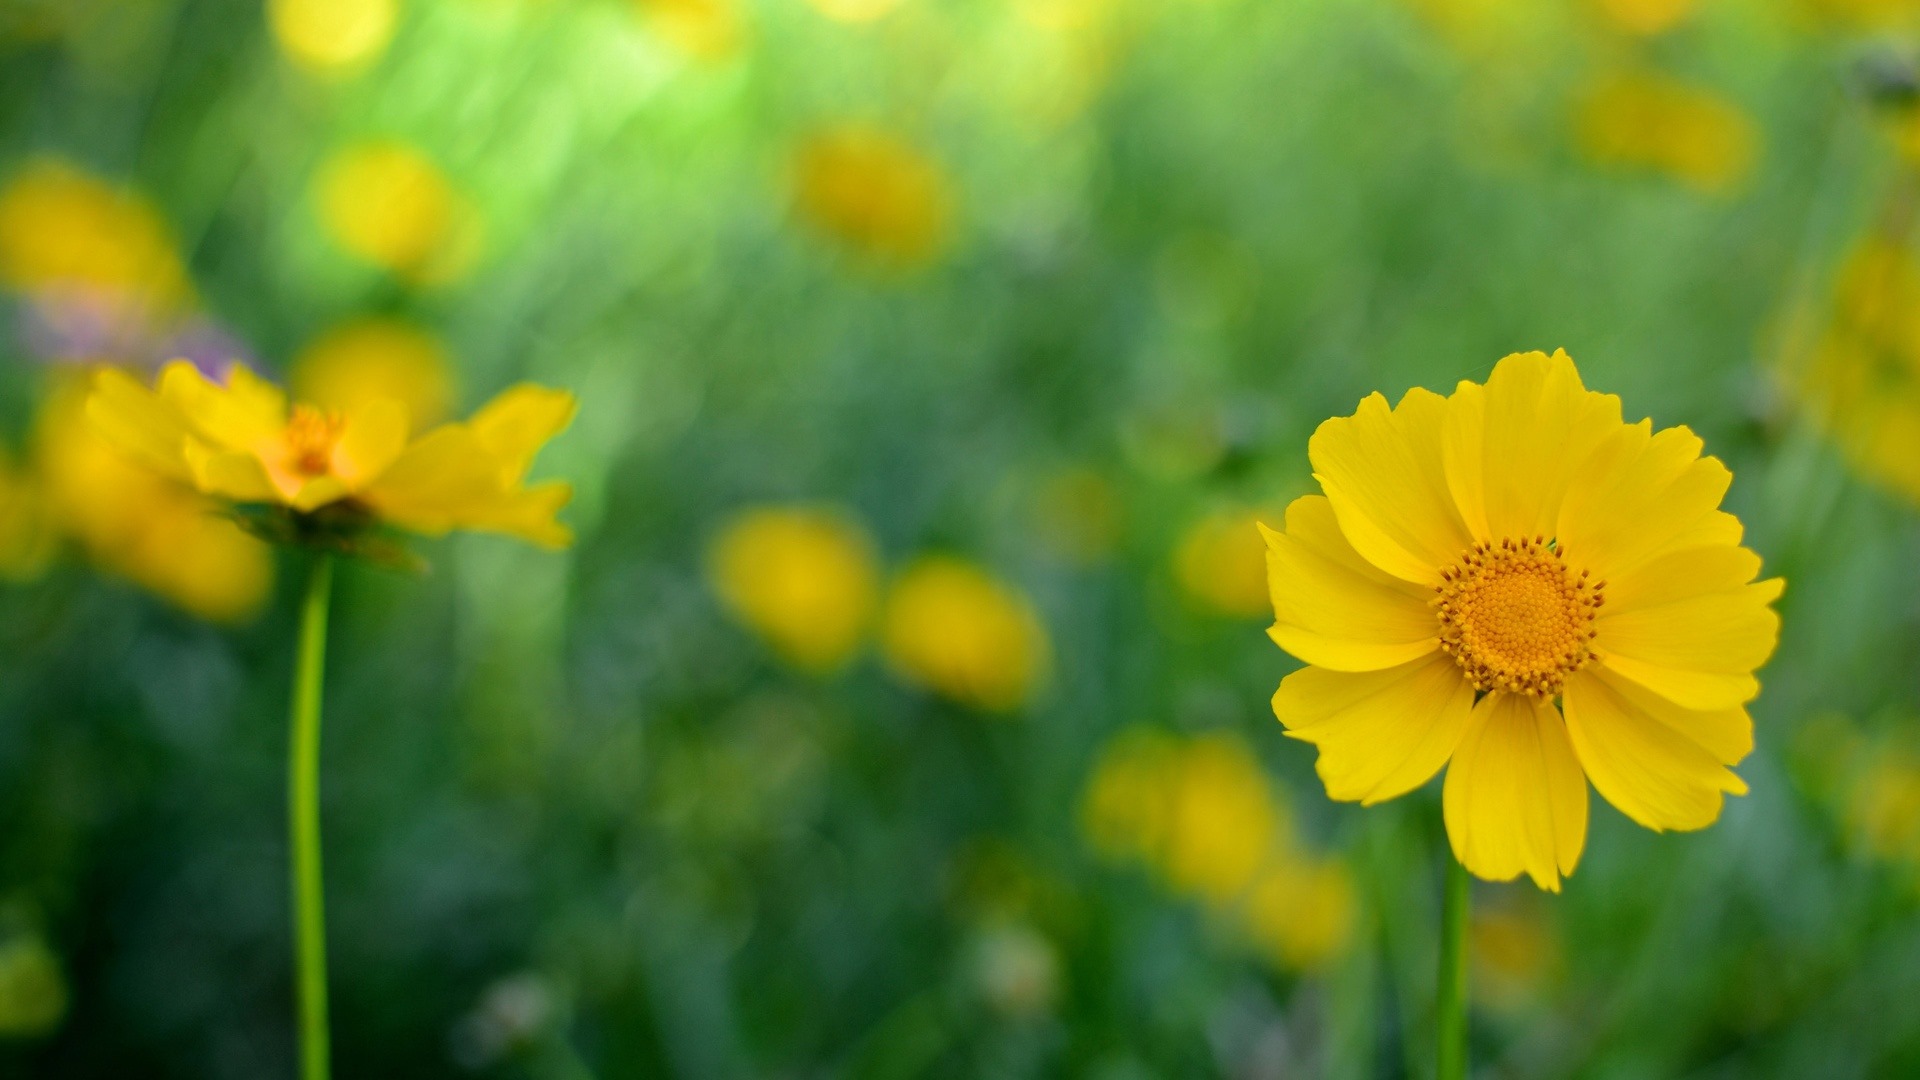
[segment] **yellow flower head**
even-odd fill
[[[322,169],[318,192],[321,219],[335,240],[355,256],[407,278],[428,284],[454,279],[468,267],[477,252],[479,219],[471,206],[434,163],[417,150],[399,141],[377,140],[351,146],[334,156]]]
[[[396,21],[396,0],[269,0],[268,21],[277,43],[290,59],[308,69],[328,73],[350,69],[377,57],[391,41]]]
[[[228,518],[217,514],[211,501],[129,460],[101,435],[85,415],[85,389],[77,385],[60,389],[44,403],[36,422],[35,457],[50,512],[59,532],[75,541],[95,564],[165,598],[186,611],[217,622],[240,622],[256,614],[268,598],[274,571],[269,547]]]
[[[1259,762],[1243,741],[1230,735],[1216,734],[1195,738],[1182,754],[1172,793],[1163,868],[1173,888],[1223,906],[1248,888],[1264,865],[1277,839],[1285,833],[1287,824]]]
[[[946,176],[932,160],[896,136],[877,128],[848,124],[815,133],[800,145],[793,164],[795,209],[803,220],[856,252],[883,263],[910,267],[928,262],[943,248],[950,230],[952,198]]]
[[[139,307],[159,311],[179,305],[190,296],[186,273],[177,256],[171,231],[151,204],[57,160],[44,159],[27,164],[0,192],[0,282],[15,290],[30,292],[66,289],[98,290],[114,294]]]
[[[446,418],[453,395],[453,381],[447,354],[437,338],[408,323],[391,318],[368,318],[339,325],[312,342],[294,360],[290,386],[299,399],[328,410],[351,413],[385,397],[405,406],[411,430],[421,430]]]
[[[1623,423],[1619,398],[1586,390],[1570,358],[1536,352],[1503,358],[1485,385],[1462,381],[1449,398],[1414,388],[1395,407],[1371,394],[1353,416],[1328,420],[1313,435],[1308,452],[1325,494],[1300,497],[1287,510],[1284,532],[1266,531],[1277,644],[1310,665],[1282,681],[1272,706],[1291,734],[1319,748],[1318,771],[1331,798],[1372,804],[1413,790],[1445,766],[1444,815],[1454,854],[1483,879],[1508,880],[1524,872],[1549,891],[1578,864],[1588,826],[1587,782],[1632,819],[1654,830],[1703,828],[1718,817],[1723,795],[1747,790],[1730,769],[1751,750],[1752,725],[1745,706],[1760,690],[1754,674],[1777,643],[1779,579],[1756,582],[1761,559],[1741,545],[1742,524],[1718,508],[1732,476],[1689,429]]]
[[[1250,616],[1262,613],[1270,605],[1265,565],[1265,547],[1261,540],[1260,515],[1250,511],[1223,511],[1206,516],[1194,524],[1181,539],[1174,553],[1175,576],[1186,594],[1210,610],[1233,616]]]
[[[648,25],[669,44],[693,59],[710,63],[726,59],[739,51],[746,34],[742,16],[734,0],[633,0],[634,5],[645,17]]]
[[[1110,859],[1155,860],[1164,849],[1172,818],[1171,796],[1178,773],[1180,745],[1172,736],[1151,728],[1125,730],[1105,748],[1090,777],[1083,796],[1080,815],[1082,831],[1096,851]]]
[[[466,422],[445,424],[410,439],[407,409],[396,400],[379,398],[344,413],[288,402],[283,392],[236,364],[223,385],[206,379],[191,363],[177,361],[164,367],[153,391],[116,369],[99,373],[86,411],[112,443],[153,471],[230,503],[275,505],[305,515],[326,509],[350,518],[368,518],[433,536],[458,528],[497,531],[555,549],[571,542],[571,532],[554,518],[571,496],[571,486],[559,481],[526,485],[525,476],[537,451],[569,423],[577,406],[572,394],[525,384],[508,389]]]
[[[1809,407],[1857,469],[1912,501],[1920,502],[1920,268],[1908,251],[1877,241],[1863,246],[1851,256],[1837,284],[1833,316],[1798,387]]]
[[[883,647],[888,660],[900,676],[963,704],[990,711],[1009,711],[1025,703],[1049,665],[1050,648],[1045,629],[1027,599],[972,564],[946,556],[927,556],[915,561],[894,581],[883,618]]]
[[[1320,969],[1339,956],[1352,937],[1357,905],[1351,872],[1338,860],[1311,861],[1288,858],[1272,862],[1252,885],[1247,899],[1245,917],[1251,935],[1283,967],[1298,970]]]
[[[1737,186],[1750,172],[1757,154],[1758,137],[1753,122],[1738,106],[1709,91],[1663,76],[1644,73],[1624,73],[1605,77],[1594,84],[1578,105],[1574,129],[1579,147],[1596,164],[1663,173],[1703,193],[1722,194]]]
[[[829,672],[844,666],[854,656],[871,623],[878,590],[873,546],[865,532],[841,514],[817,508],[769,507],[745,511],[726,524],[709,551],[708,571],[714,589],[734,615],[765,638],[789,663],[814,672]]]

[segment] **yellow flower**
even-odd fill
[[[447,355],[437,338],[407,322],[389,318],[367,318],[337,326],[309,344],[294,360],[290,382],[296,397],[328,410],[351,413],[382,397],[399,402],[405,407],[411,430],[420,430],[445,418],[453,396],[453,382]]]
[[[695,59],[707,62],[718,62],[738,52],[745,36],[742,18],[733,0],[633,0],[634,6],[645,15],[648,25],[674,48]]]
[[[1321,969],[1340,955],[1352,936],[1356,905],[1354,883],[1344,864],[1331,860],[1315,862],[1286,858],[1268,865],[1251,887],[1244,916],[1254,939],[1283,967],[1298,970]]]
[[[1277,841],[1285,832],[1286,824],[1258,761],[1241,739],[1218,733],[1194,739],[1181,756],[1172,792],[1163,868],[1173,888],[1223,906],[1245,891],[1265,864]]]
[[[1109,859],[1157,860],[1164,849],[1171,824],[1171,795],[1178,772],[1180,746],[1172,736],[1151,728],[1135,728],[1122,732],[1104,749],[1088,781],[1080,809],[1081,829],[1095,850]]]
[[[715,590],[736,618],[765,637],[782,657],[802,669],[824,673],[842,668],[856,653],[871,623],[878,590],[873,545],[865,532],[837,511],[805,507],[766,507],[743,512],[727,523],[709,549],[708,576]]]
[[[1827,328],[1801,381],[1800,391],[1812,411],[1858,470],[1920,504],[1920,267],[1906,251],[1885,243],[1872,241],[1852,254],[1838,282],[1833,320]]]
[[[1574,130],[1580,148],[1592,161],[1605,166],[1646,169],[1669,176],[1706,194],[1727,193],[1750,173],[1757,151],[1758,137],[1751,119],[1738,106],[1707,90],[1663,76],[1646,73],[1617,73],[1598,80],[1578,103]]]
[[[57,160],[41,159],[27,164],[0,192],[0,283],[19,291],[77,288],[111,292],[140,307],[160,311],[187,301],[190,290],[169,228],[149,203]]]
[[[1011,711],[1026,702],[1050,663],[1050,646],[1044,627],[1026,598],[970,563],[946,556],[924,556],[911,565],[893,582],[883,618],[882,644],[887,659],[902,677],[966,705],[989,711]]]
[[[1393,409],[1375,393],[1350,417],[1327,420],[1310,439],[1309,454],[1325,494],[1300,497],[1287,510],[1284,532],[1267,531],[1277,644],[1310,665],[1282,681],[1272,705],[1291,735],[1317,745],[1319,773],[1331,798],[1372,804],[1411,791],[1447,765],[1443,804],[1452,849],[1464,866],[1484,879],[1509,880],[1523,872],[1551,891],[1578,863],[1588,826],[1587,780],[1630,818],[1654,830],[1702,828],[1718,818],[1723,794],[1747,790],[1730,769],[1751,750],[1752,725],[1745,706],[1760,690],[1754,674],[1777,643],[1779,579],[1756,582],[1760,558],[1741,546],[1742,524],[1718,508],[1732,476],[1689,429],[1623,423],[1619,398],[1585,390],[1570,358],[1536,352],[1503,358],[1485,385],[1463,381],[1449,398],[1414,388]]]
[[[1859,776],[1848,796],[1847,817],[1859,842],[1875,857],[1920,867],[1920,763],[1911,752],[1893,748],[1884,748],[1872,756],[1863,774]]]
[[[1230,616],[1251,616],[1261,614],[1270,604],[1259,515],[1250,511],[1222,511],[1208,515],[1194,524],[1179,542],[1174,554],[1175,577],[1188,595],[1210,610]]]
[[[525,384],[507,390],[464,423],[448,423],[410,440],[406,408],[393,399],[376,399],[349,412],[327,412],[302,403],[291,407],[279,389],[236,364],[223,385],[208,380],[188,362],[174,362],[163,369],[153,391],[116,369],[99,372],[86,410],[109,440],[150,469],[212,497],[238,504],[268,504],[307,514],[330,507],[433,536],[458,528],[502,532],[549,548],[567,545],[572,533],[554,519],[572,493],[565,482],[524,483],[536,452],[571,421],[576,404],[572,394]]]
[[[0,1037],[23,1038],[45,1035],[58,1027],[66,1014],[69,995],[59,960],[37,935],[21,935],[0,945]]]
[[[330,72],[351,68],[377,57],[392,39],[397,13],[395,0],[269,0],[267,21],[280,48],[295,62],[313,71]]]
[[[796,153],[794,167],[794,208],[803,220],[858,253],[882,263],[910,266],[928,263],[944,246],[950,230],[952,195],[945,175],[931,159],[893,134],[873,127],[852,124],[829,128],[806,138]]]
[[[23,581],[37,577],[52,559],[57,541],[47,500],[39,478],[0,453],[0,579]]]
[[[477,252],[479,221],[471,206],[432,161],[410,146],[397,141],[377,140],[351,146],[335,155],[321,170],[318,193],[321,217],[334,239],[355,256],[402,276],[427,284],[453,280],[469,266]]]
[[[51,394],[36,422],[35,456],[51,514],[60,532],[74,539],[93,562],[201,617],[222,622],[241,622],[258,612],[270,593],[273,571],[270,549],[226,517],[218,516],[213,502],[126,459],[85,418],[85,395],[77,385]]]

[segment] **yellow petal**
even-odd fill
[[[458,525],[462,515],[491,504],[502,494],[497,461],[464,424],[448,424],[436,429],[407,447],[377,479],[361,492],[361,497],[387,521],[426,534],[441,534]]]
[[[1607,581],[1605,613],[1615,615],[1711,593],[1736,591],[1756,578],[1762,568],[1759,556],[1748,549],[1724,544],[1674,549],[1652,557],[1630,570]]]
[[[1716,821],[1725,793],[1744,794],[1747,786],[1701,744],[1641,707],[1638,699],[1621,692],[1623,680],[1591,667],[1568,680],[1563,698],[1567,728],[1580,765],[1602,796],[1633,820],[1656,831],[1699,829]]]
[[[469,422],[474,434],[501,464],[503,483],[514,484],[523,478],[538,450],[570,424],[577,408],[577,401],[572,393],[523,383],[506,390],[477,412]]]
[[[453,526],[502,533],[554,551],[569,546],[574,539],[572,530],[556,520],[556,515],[572,499],[572,485],[562,481],[548,481],[507,492],[490,504],[475,507],[454,520]]]
[[[200,491],[238,502],[262,502],[277,501],[280,496],[257,457],[249,453],[215,449],[197,439],[189,439],[185,455],[195,485]]]
[[[1748,676],[1770,657],[1778,638],[1779,618],[1768,605],[1779,595],[1779,579],[1698,595],[1678,593],[1671,599],[1641,596],[1630,610],[1615,612],[1605,608],[1595,623],[1594,653],[1618,671],[1660,693],[1668,693],[1661,685],[1645,682],[1640,672],[1646,667],[1723,676]],[[1751,697],[1729,700],[1723,697],[1667,696],[1691,708],[1721,708],[1741,704]]]
[[[1684,426],[1653,433],[1649,421],[1619,428],[1579,467],[1583,480],[1567,491],[1555,532],[1566,560],[1605,580],[1619,577],[1653,555],[1681,547],[1739,543],[1740,523],[1717,509],[1731,481],[1731,473],[1716,459],[1699,457],[1703,443]]]
[[[1580,466],[1605,439],[1621,427],[1619,398],[1586,390],[1571,359],[1558,350],[1551,357],[1538,351],[1507,356],[1495,367],[1484,387],[1463,381],[1448,401],[1442,454],[1448,484],[1469,530],[1480,540],[1554,535],[1560,505]]]
[[[1387,575],[1361,558],[1341,533],[1327,498],[1306,495],[1287,507],[1285,534],[1259,527],[1266,540],[1269,586],[1277,622],[1268,633],[1278,645],[1307,663],[1340,671],[1366,671],[1395,666],[1417,658],[1437,647],[1437,621],[1430,601],[1432,592]]]
[[[176,407],[195,432],[221,449],[255,452],[280,440],[287,424],[286,404],[283,393],[238,364],[231,369],[226,387],[209,381],[190,361],[172,361],[162,370],[158,383],[159,396]]]
[[[287,501],[292,508],[304,514],[347,497],[351,493],[341,479],[332,475],[323,475],[305,479]]]
[[[405,448],[410,423],[408,410],[399,402],[387,399],[377,399],[351,410],[344,418],[340,434],[332,449],[329,466],[331,474],[339,478],[348,490],[356,491],[368,485],[396,461]]]
[[[124,372],[109,368],[97,372],[86,406],[86,415],[96,430],[118,450],[165,476],[187,483],[194,481],[183,453],[189,437],[185,421],[173,407]]]
[[[1454,752],[1473,705],[1473,690],[1451,658],[1436,651],[1427,657],[1384,671],[1346,673],[1308,667],[1284,679],[1273,699],[1273,710],[1292,736],[1315,745],[1319,751],[1316,767],[1332,799],[1372,804],[1401,795],[1429,780]]]
[[[1416,387],[1392,410],[1377,392],[1362,401],[1352,417],[1325,420],[1310,439],[1309,456],[1344,534],[1355,549],[1372,564],[1401,579],[1430,586],[1438,581],[1440,568],[1451,566],[1473,541],[1448,491],[1440,452],[1447,399]]]
[[[1443,795],[1444,816],[1453,852],[1462,865],[1482,879],[1506,881],[1526,872],[1541,889],[1558,892],[1561,875],[1571,874],[1581,856],[1587,827],[1588,801],[1585,781],[1560,715],[1552,705],[1521,695],[1493,692],[1480,699],[1448,768]]]
[[[1673,729],[1699,745],[1723,765],[1733,766],[1743,760],[1753,749],[1753,721],[1743,706],[1704,710],[1685,708],[1631,680],[1623,677],[1605,663],[1588,666],[1581,674],[1597,679],[1628,704]]]

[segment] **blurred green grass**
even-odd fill
[[[1622,28],[1658,6],[1446,0],[903,1],[853,23],[798,2],[418,0],[398,6],[392,39],[343,71],[313,71],[280,44],[259,5],[222,2],[8,3],[0,7],[0,184],[51,158],[136,195],[160,221],[192,287],[184,306],[225,328],[271,374],[334,326],[375,315],[424,329],[450,357],[456,413],[521,377],[576,390],[584,409],[541,466],[576,483],[577,548],[558,557],[479,537],[427,544],[427,577],[350,568],[338,597],[324,777],[338,1063],[350,1076],[1397,1076],[1425,1069],[1439,860],[1436,791],[1366,812],[1324,800],[1306,747],[1284,740],[1265,703],[1291,662],[1265,639],[1239,547],[1193,530],[1278,506],[1307,489],[1306,436],[1367,393],[1481,377],[1504,352],[1561,345],[1634,416],[1693,426],[1737,474],[1729,504],[1789,591],[1741,798],[1704,834],[1655,836],[1600,808],[1586,859],[1558,898],[1517,885],[1479,887],[1476,1059],[1494,1076],[1901,1076],[1920,1066],[1920,1023],[1897,1006],[1917,990],[1920,773],[1904,766],[1920,701],[1920,535],[1909,498],[1852,468],[1800,383],[1848,260],[1913,192],[1904,113],[1861,70],[1901,72],[1915,46],[1909,6],[1703,0],[1651,35]],[[290,665],[293,568],[241,626],[212,627],[133,587],[74,539],[45,572],[0,594],[0,1066],[23,1077],[290,1075],[280,717]],[[1351,932],[1335,956],[1303,967],[1263,946],[1236,908],[1142,862],[1104,855],[1084,825],[1089,784],[1120,734],[1144,726],[1184,745],[1224,736],[1258,757],[1291,841],[1352,877]],[[876,607],[839,666],[794,665],[712,582],[715,542],[744,509],[826,506],[864,538]],[[881,630],[894,576],[929,553],[962,557],[1032,608],[1050,657],[1010,701],[987,708],[898,659]],[[37,284],[12,276],[1,414],[15,459],[30,463],[34,412],[78,360],[143,360],[30,343]],[[355,189],[328,203],[341,153],[399,145],[434,179]],[[1718,104],[1658,94],[1596,138],[1596,89],[1650,72]],[[1234,841],[1233,816],[1200,819],[1199,840]]]

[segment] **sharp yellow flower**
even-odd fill
[[[406,407],[391,399],[376,399],[342,413],[289,402],[282,391],[236,364],[224,385],[210,381],[188,362],[174,362],[163,369],[152,391],[121,371],[105,370],[97,375],[87,414],[113,443],[149,468],[205,494],[232,503],[281,507],[306,516],[326,509],[350,520],[379,521],[430,536],[461,528],[501,532],[553,549],[570,543],[572,533],[554,518],[571,496],[569,484],[551,481],[528,485],[524,478],[537,451],[571,421],[577,403],[570,393],[523,384],[501,394],[467,422],[445,424],[411,439]]]
[[[746,511],[728,523],[711,546],[708,570],[712,586],[736,617],[766,638],[785,659],[799,667],[821,673],[836,671],[852,659],[870,627],[878,591],[878,577],[872,543],[865,532],[840,513],[808,507],[765,507]]]
[[[990,711],[1011,711],[1026,701],[1049,666],[1051,650],[1044,626],[1025,597],[970,563],[951,557],[928,555],[903,570],[892,586],[883,618],[882,645],[892,667],[905,678],[963,704]]]
[[[1407,793],[1447,767],[1443,811],[1454,854],[1479,877],[1505,881],[1524,873],[1550,891],[1578,865],[1588,825],[1587,781],[1630,818],[1654,830],[1702,828],[1717,819],[1724,794],[1743,794],[1747,787],[1730,769],[1752,749],[1752,724],[1745,706],[1760,690],[1754,673],[1775,648],[1781,580],[1756,581],[1761,559],[1741,545],[1742,524],[1718,507],[1732,476],[1689,429],[1623,423],[1619,398],[1586,390],[1568,356],[1535,352],[1503,358],[1485,385],[1463,381],[1449,398],[1416,387],[1393,408],[1375,393],[1351,416],[1323,422],[1308,450],[1324,494],[1301,497],[1287,509],[1284,532],[1266,530],[1276,643],[1310,665],[1282,681],[1272,705],[1291,735],[1317,745],[1319,773],[1331,798],[1372,804]]]

